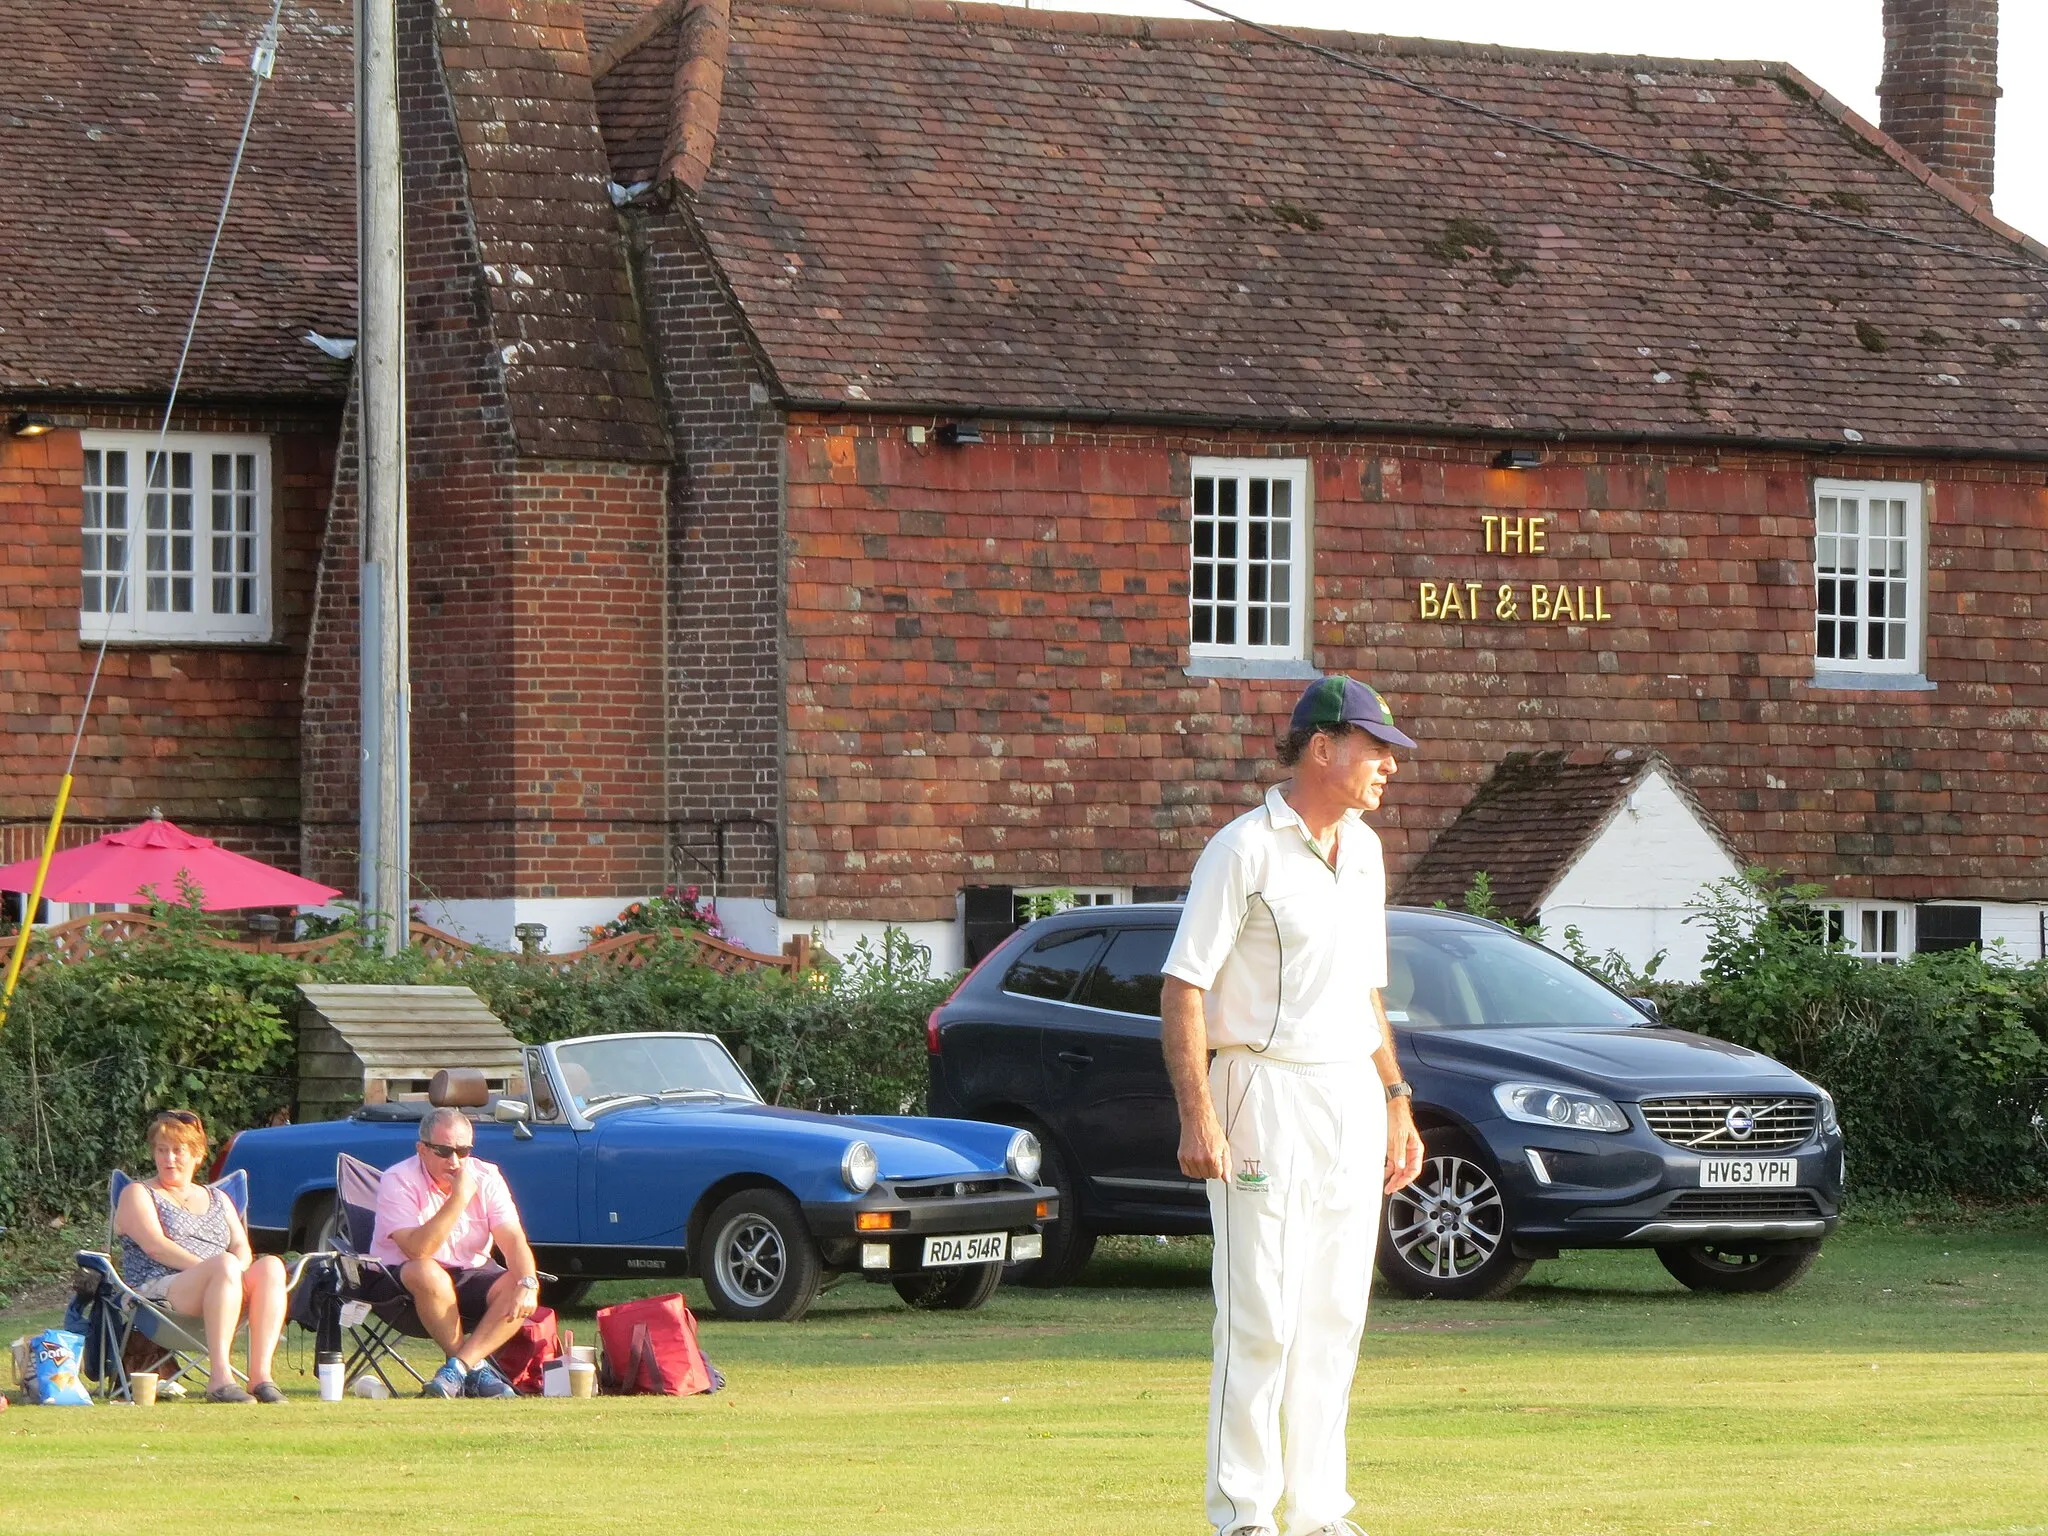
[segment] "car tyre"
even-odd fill
[[[1387,1284],[1402,1295],[1418,1299],[1491,1300],[1508,1294],[1527,1276],[1533,1261],[1516,1257],[1511,1240],[1512,1222],[1496,1169],[1470,1139],[1452,1130],[1437,1128],[1424,1131],[1425,1155],[1421,1174],[1414,1183],[1384,1199],[1376,1267]]]
[[[796,1202],[780,1190],[752,1187],[728,1197],[714,1209],[704,1227],[704,1249],[699,1267],[712,1307],[721,1318],[737,1321],[798,1321],[810,1310],[824,1279],[821,1258]]]
[[[974,1310],[985,1304],[1003,1281],[1003,1264],[988,1263],[931,1270],[893,1277],[892,1284],[899,1296],[912,1307],[921,1310]]]
[[[343,1239],[346,1233],[345,1217],[333,1191],[309,1197],[305,1206],[302,1223],[294,1234],[294,1250],[301,1253],[338,1251],[345,1246]]]
[[[1821,1240],[1808,1240],[1734,1246],[1721,1242],[1658,1246],[1655,1251],[1666,1270],[1683,1285],[1694,1291],[1730,1293],[1762,1293],[1783,1289],[1795,1283],[1813,1266],[1819,1255]]]
[[[1006,1265],[1003,1278],[1007,1283],[1045,1289],[1070,1284],[1093,1256],[1098,1236],[1080,1221],[1078,1195],[1070,1168],[1053,1137],[1042,1125],[1028,1120],[1015,1121],[1017,1128],[1029,1131],[1038,1139],[1041,1150],[1041,1164],[1038,1182],[1057,1191],[1059,1216],[1041,1224],[1042,1246],[1040,1258]]]
[[[577,1306],[587,1297],[595,1282],[588,1279],[558,1279],[542,1280],[537,1297],[540,1303],[558,1312]]]

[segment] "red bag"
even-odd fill
[[[556,1314],[549,1307],[537,1306],[532,1314],[521,1323],[519,1331],[498,1348],[492,1359],[500,1373],[521,1395],[539,1395],[542,1391],[544,1366],[547,1362],[559,1358],[563,1352],[559,1336]]]
[[[682,1295],[673,1294],[631,1301],[600,1309],[596,1315],[601,1341],[600,1385],[606,1393],[684,1395],[715,1392],[724,1385],[723,1377],[701,1352],[695,1319]]]

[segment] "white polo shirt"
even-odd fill
[[[1196,864],[1185,909],[1163,971],[1205,991],[1208,1048],[1244,1045],[1281,1061],[1314,1064],[1362,1061],[1378,1048],[1381,1033],[1368,995],[1388,982],[1384,863],[1379,837],[1352,811],[1340,823],[1334,868],[1323,860],[1304,823],[1275,786],[1260,806],[1234,820],[1213,838]]]

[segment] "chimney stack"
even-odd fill
[[[1882,129],[1945,178],[1988,201],[1993,192],[1997,80],[1997,0],[1883,0],[1885,58],[1879,89]]]

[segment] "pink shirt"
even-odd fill
[[[387,1234],[423,1225],[440,1211],[447,1198],[434,1184],[417,1154],[385,1170],[379,1184],[370,1258],[389,1264],[402,1264],[407,1258]],[[498,1167],[486,1161],[472,1160],[476,1189],[466,1209],[457,1219],[444,1245],[431,1257],[458,1269],[474,1268],[492,1262],[490,1253],[493,1229],[518,1223],[517,1211]]]

